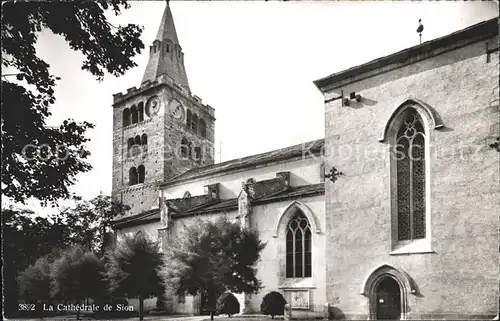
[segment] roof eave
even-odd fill
[[[498,18],[493,18],[439,38],[431,40],[386,56],[378,58],[369,62],[356,66],[347,69],[313,81],[314,84],[318,89],[322,93],[362,79],[351,79],[357,76],[361,76],[369,73],[375,70],[392,65],[399,64],[405,65],[414,63],[431,57],[440,54],[448,50],[440,51],[436,49],[443,49],[448,47],[452,49],[465,46],[472,43],[478,42],[496,35],[498,35]],[[367,77],[360,77],[363,79],[374,75],[370,75]],[[386,72],[391,70],[385,70],[381,72]],[[416,57],[416,60],[410,60]],[[421,59],[417,58],[422,55]],[[431,53],[430,55],[423,55]]]

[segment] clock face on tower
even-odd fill
[[[174,118],[179,120],[183,120],[185,116],[185,110],[183,106],[178,100],[174,99],[170,102],[170,110]]]
[[[150,117],[151,117],[157,114],[160,108],[160,100],[158,96],[153,96],[147,101],[146,106],[146,114]]]

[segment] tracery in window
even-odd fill
[[[405,241],[417,239],[421,239],[426,237],[426,229],[425,180],[425,133],[422,120],[414,108],[408,108],[404,112],[400,126],[396,135],[396,149],[395,149],[397,181],[397,232],[399,241]]]
[[[288,224],[286,232],[286,278],[292,278],[311,277],[312,271],[312,261],[311,242],[312,238],[311,233],[311,227],[310,223],[306,217],[301,211],[297,211]]]

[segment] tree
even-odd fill
[[[65,222],[68,227],[70,240],[74,244],[78,244],[88,250],[93,251],[101,257],[105,254],[106,247],[111,244],[112,220],[118,216],[123,215],[130,207],[112,199],[110,196],[101,194],[89,201],[81,201],[73,208],[66,209],[62,214],[65,218]]]
[[[55,102],[54,89],[58,78],[50,74],[48,64],[36,55],[35,44],[39,33],[46,28],[58,35],[63,36],[73,50],[80,51],[85,57],[82,67],[102,81],[105,71],[118,76],[137,64],[131,59],[145,47],[140,39],[142,28],[132,24],[116,27],[110,24],[106,19],[104,11],[110,9],[117,15],[129,6],[125,0],[98,0],[94,1],[52,1],[36,2],[14,1],[2,3],[2,67],[16,69],[16,73],[2,75],[1,127],[2,139],[2,195],[24,204],[28,198],[34,197],[45,203],[71,197],[68,187],[74,183],[76,174],[91,170],[91,165],[85,161],[90,153],[84,145],[88,140],[85,136],[86,131],[95,126],[86,122],[80,124],[66,119],[60,126],[52,127],[45,126],[46,119],[51,115],[49,108]]]
[[[208,297],[208,304],[211,310],[211,318],[213,321],[213,314],[217,297],[227,291],[238,293],[257,293],[261,287],[261,283],[256,277],[256,264],[265,245],[260,240],[257,232],[242,228],[240,224],[231,222],[226,218],[222,218],[215,222],[201,222],[185,228],[184,237],[170,246],[167,274],[176,295],[182,299],[186,294],[193,295],[201,294]]]
[[[3,276],[5,296],[4,307],[7,316],[14,318],[19,311],[18,306],[18,294],[19,290],[18,283],[16,279],[20,272],[24,270],[29,266],[34,264],[37,259],[45,255],[50,255],[48,258],[56,256],[59,250],[69,245],[69,237],[65,225],[60,217],[39,217],[34,212],[27,210],[16,210],[11,208],[2,211],[3,253]]]
[[[41,301],[42,305],[45,300],[50,301],[51,285],[51,266],[48,257],[42,257],[35,262],[35,264],[31,265],[18,276],[18,279],[20,294],[27,302],[36,302]],[[36,309],[36,312],[40,312],[40,309]]]
[[[278,292],[272,291],[264,296],[263,300],[261,304],[261,312],[266,315],[271,315],[272,319],[277,315],[283,315],[285,306],[287,302],[282,295]]]
[[[53,260],[63,250],[72,246],[78,245],[89,251],[93,251],[102,257],[105,249],[111,242],[111,223],[113,217],[123,214],[129,207],[113,200],[109,197],[102,194],[89,201],[82,201],[74,207],[61,212],[43,217],[29,210],[22,210],[8,209],[3,211],[2,216],[3,236],[4,240],[3,249],[4,268],[3,272],[5,288],[5,306],[6,314],[13,318],[18,311],[17,303],[18,285],[16,278],[19,273],[35,263],[38,258],[49,255],[48,259]]]
[[[238,314],[240,311],[240,305],[237,299],[232,293],[228,292],[226,292],[219,297],[217,301],[217,313],[220,314],[227,314],[229,318],[230,316],[234,314]]]
[[[106,256],[107,262],[107,276],[110,286],[110,290],[113,295],[121,295],[129,297],[139,298],[139,318],[143,321],[144,309],[144,299],[160,295],[164,293],[165,287],[161,272],[164,267],[163,255],[159,251],[158,244],[152,241],[141,233],[131,236],[125,235],[122,240],[116,243],[114,248],[109,251]]]
[[[85,252],[81,247],[77,246],[62,253],[60,258],[55,261],[53,267],[52,276],[53,282],[52,293],[55,298],[74,300],[81,303],[84,299],[91,298],[95,300],[102,300],[106,295],[107,291],[107,287],[104,262],[91,252]],[[77,319],[79,319],[79,312],[77,309]]]

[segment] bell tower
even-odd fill
[[[133,87],[122,93],[113,94],[113,169],[112,196],[132,208],[128,214],[135,215],[158,207],[158,184],[189,169],[213,164],[214,156],[214,108],[202,103],[201,99],[191,93],[184,63],[184,54],[179,43],[171,10],[167,1],[156,37],[149,48],[149,59],[139,88]]]

